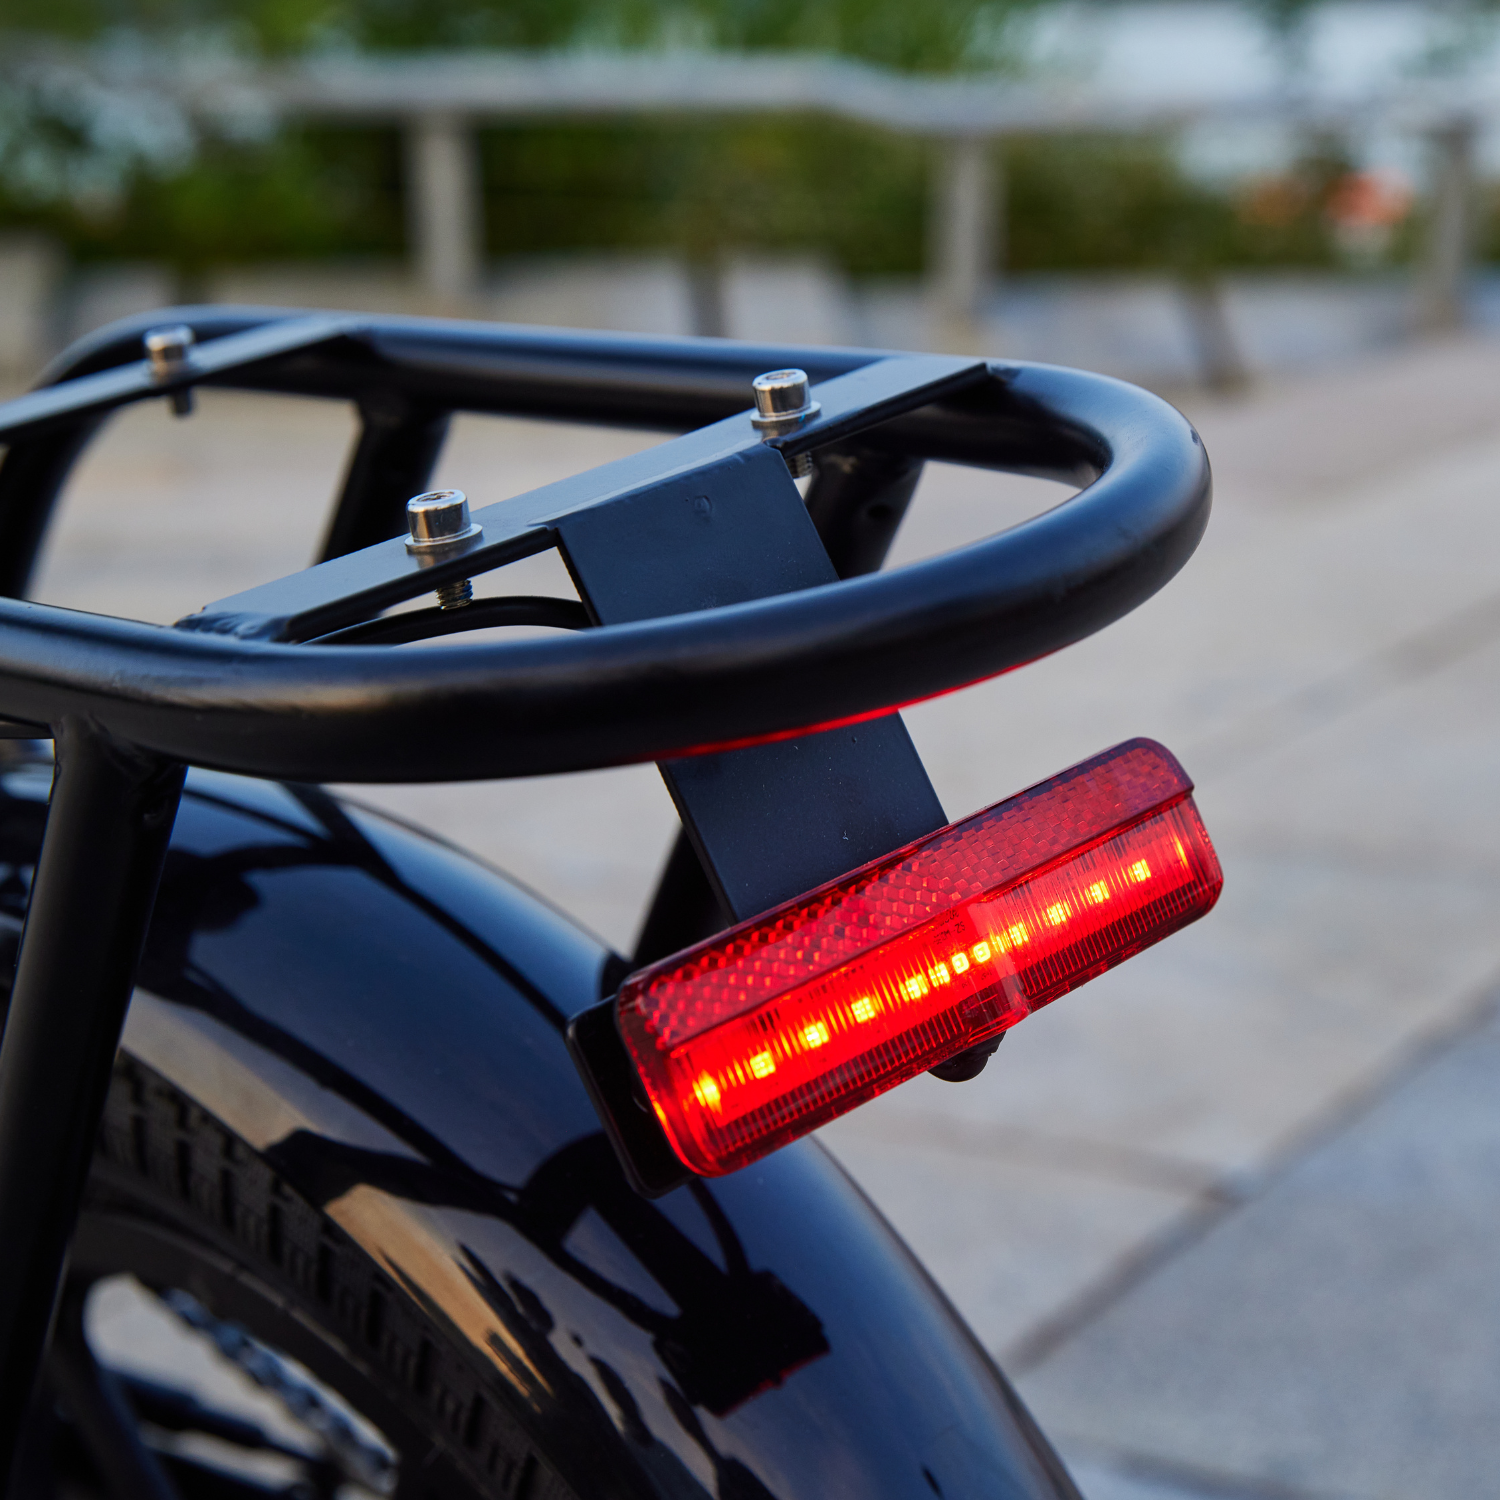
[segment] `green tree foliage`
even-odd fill
[[[23,225],[51,230],[81,259],[147,259],[167,261],[189,275],[220,265],[282,259],[401,254],[402,226],[399,141],[393,131],[325,130],[316,132],[286,132],[262,143],[208,142],[186,170],[166,177],[142,175],[121,200],[98,207],[54,203],[42,209],[17,205],[0,194],[0,225]]]
[[[672,249],[702,263],[741,248],[820,251],[857,274],[912,270],[920,263],[927,147],[920,141],[832,122],[783,118],[685,126],[679,119],[634,123],[619,127],[565,126],[514,128],[487,133],[484,144],[488,244],[495,255],[588,248]]]
[[[920,140],[826,120],[783,118],[688,125],[677,119],[604,124],[515,126],[482,134],[487,253],[495,257],[593,250],[670,251],[703,264],[742,249],[821,253],[853,275],[913,274],[924,261],[932,146]],[[1169,141],[1119,137],[1039,138],[1011,141],[996,150],[1006,185],[1006,266],[1013,271],[1136,269],[1198,274],[1229,266],[1326,265],[1336,259],[1325,209],[1340,161],[1314,152],[1298,171],[1228,193],[1193,182],[1178,170]],[[404,249],[402,154],[395,129],[288,130],[264,143],[208,142],[188,169],[167,177],[143,176],[117,205],[37,207],[0,197],[0,224],[47,226],[83,257],[159,258],[192,272],[218,264],[321,256],[400,255]]]
[[[514,0],[487,4],[469,0],[360,0],[356,7],[332,1],[320,24],[342,32],[361,45],[380,48],[442,46],[548,47],[581,45],[627,47],[682,45],[740,50],[793,49],[838,53],[894,68],[947,71],[974,62],[990,62],[982,43],[991,23],[1016,5],[978,0],[842,0],[683,0],[673,5],[647,0]]]
[[[1230,267],[1332,265],[1336,256],[1327,210],[1332,191],[1352,165],[1335,143],[1315,140],[1291,172],[1242,184],[1235,191],[1203,185],[1180,171],[1168,141],[1152,137],[1087,136],[1071,138],[1043,137],[1014,140],[1006,145],[1008,265],[1015,270],[1172,270],[1191,277]]]
[[[670,119],[539,125],[487,130],[482,139],[488,250],[494,256],[602,249],[668,250],[703,264],[745,248],[821,252],[854,274],[912,273],[923,264],[931,145],[909,137],[822,119]],[[282,54],[321,49],[712,47],[739,50],[783,48],[841,53],[895,69],[947,70],[1004,65],[1006,25],[1033,0],[659,0],[6,0],[0,37],[47,33],[76,40],[123,35],[150,46],[208,37],[251,53]],[[219,263],[327,255],[399,255],[403,249],[401,154],[396,130],[287,129],[265,140],[200,139],[192,162],[143,167],[114,194],[41,197],[0,172],[0,224],[46,225],[82,256],[161,257],[191,272]],[[1017,139],[999,147],[1007,182],[1006,265],[1014,270],[1168,269],[1192,276],[1223,266],[1326,263],[1334,256],[1325,210],[1331,185],[1348,164],[1319,146],[1294,175],[1231,196],[1186,178],[1167,140],[1113,137]],[[1304,0],[1262,0],[1283,26],[1293,26]],[[4,158],[4,100],[0,97],[0,163]]]
[[[216,30],[231,33],[260,51],[286,52],[335,43],[364,49],[626,47],[693,46],[743,50],[798,49],[838,53],[895,68],[945,71],[969,65],[993,66],[1006,15],[1026,7],[1030,0],[778,0],[129,0],[7,0],[4,27],[14,32],[40,32],[83,40],[126,27],[144,35]]]

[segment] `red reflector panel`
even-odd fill
[[[673,1149],[694,1172],[713,1176],[736,1169],[896,1085],[1005,1030],[1036,1009],[1206,913],[1217,899],[1223,878],[1181,767],[1163,746],[1136,739],[626,980],[617,1003],[620,1031]]]

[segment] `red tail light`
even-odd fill
[[[697,1174],[716,1175],[736,1169],[927,1069],[1001,1033],[1031,1012],[1206,913],[1218,897],[1223,877],[1178,761],[1154,741],[1133,740],[626,980],[617,1003],[618,1026],[657,1117],[677,1156]]]

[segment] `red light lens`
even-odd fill
[[[736,1169],[896,1085],[1002,1032],[1036,1009],[1206,913],[1217,899],[1223,878],[1181,766],[1162,746],[1135,739],[724,934],[630,977],[620,991],[617,1012],[621,1034],[673,1150],[696,1173],[715,1176]]]

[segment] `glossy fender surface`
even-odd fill
[[[180,812],[124,1046],[211,1110],[332,1218],[396,1280],[416,1289],[488,1360],[517,1410],[604,1467],[597,1480],[610,1493],[776,1497],[1044,1496],[1073,1493],[1001,1377],[901,1245],[819,1146],[801,1143],[738,1174],[645,1202],[626,1186],[562,1044],[564,1018],[598,999],[609,953],[545,906],[463,855],[322,794],[194,773]],[[0,856],[16,869],[39,832],[49,778],[45,768],[7,774],[0,806]]]

